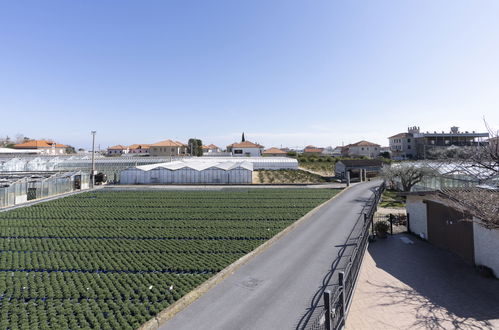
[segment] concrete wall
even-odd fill
[[[486,266],[492,269],[495,276],[499,278],[499,230],[495,230],[487,229],[478,223],[474,222],[473,224],[475,249],[475,261],[476,265],[481,265]]]
[[[407,197],[406,210],[409,215],[409,221],[410,231],[415,234],[426,240],[428,239],[427,220],[427,207],[425,203],[423,203],[423,196],[417,196],[409,195]]]

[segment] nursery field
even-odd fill
[[[318,205],[335,195],[339,190],[323,189],[243,189],[239,190],[205,191],[104,191],[84,193],[27,207],[0,213],[0,329],[134,329],[233,262],[254,249]]]

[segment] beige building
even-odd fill
[[[40,154],[51,155],[57,155],[66,154],[66,150],[67,146],[66,145],[58,144],[52,141],[42,140],[33,140],[22,143],[14,145],[14,149],[32,150],[36,150],[40,151]]]
[[[349,157],[359,157],[363,156],[373,158],[377,157],[380,153],[381,146],[378,144],[363,140],[356,143],[350,144],[342,148],[342,155]]]
[[[149,154],[152,156],[187,156],[187,145],[177,141],[170,140],[166,140],[150,145],[149,148]]]

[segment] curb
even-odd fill
[[[153,318],[146,322],[137,329],[139,330],[156,330],[181,311],[187,307],[223,280],[233,274],[238,269],[255,257],[261,254],[286,235],[300,225],[308,220],[324,206],[338,197],[355,184],[344,188],[330,199],[320,204],[277,234],[255,249],[237,260],[228,266],[208,280],[197,287],[177,301],[159,313]]]

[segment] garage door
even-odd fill
[[[470,264],[474,264],[474,252],[473,229],[472,222],[466,221],[462,221],[464,215],[456,210],[439,203],[427,201],[428,229],[428,238],[429,242],[441,248],[457,254]]]

